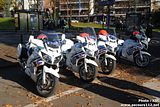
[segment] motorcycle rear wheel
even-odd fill
[[[96,72],[97,74],[96,70],[96,67],[95,66],[91,64],[87,64],[87,71],[89,72],[86,72],[84,65],[84,64],[80,66],[79,73],[80,79],[86,82],[90,82],[93,81],[96,77]]]
[[[43,84],[43,80],[41,79],[43,79],[43,75],[41,74],[38,76],[36,84],[36,88],[39,95],[43,97],[47,97],[51,95],[55,92],[57,86],[58,80],[58,78],[51,74],[47,73],[46,74],[46,84]]]

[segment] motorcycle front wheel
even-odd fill
[[[46,74],[46,84],[43,84],[43,75],[41,74],[38,76],[36,84],[36,88],[39,95],[43,97],[47,97],[53,94],[54,93],[57,86],[58,80],[58,78],[51,74],[47,73]]]
[[[107,64],[105,63],[105,59],[102,60],[101,64],[101,68],[103,73],[108,75],[112,73],[113,73],[114,69],[115,71],[116,65],[116,61],[111,58],[106,58],[107,62]]]
[[[81,79],[86,82],[90,82],[94,80],[96,76],[96,67],[94,65],[90,64],[86,64],[87,66],[87,72],[86,72],[84,64],[81,66],[80,65],[79,73],[80,79]]]
[[[140,54],[136,54],[138,55],[135,55],[134,60],[134,62],[137,67],[143,68],[147,66],[148,66],[148,65],[150,62],[150,56],[146,54],[142,54],[143,60],[141,60]]]

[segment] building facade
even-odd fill
[[[125,17],[126,13],[131,12],[139,12],[143,14],[148,13],[146,12],[150,12],[151,8],[151,0],[115,0],[115,4],[114,2],[113,6],[111,6],[111,16],[119,17],[121,16]],[[99,7],[101,8],[103,7]],[[99,9],[101,10],[103,9]]]
[[[59,16],[65,18],[74,18],[72,19],[81,18],[88,18],[88,16],[90,16],[98,14],[106,14],[108,12],[107,7],[108,6],[101,6],[97,3],[101,0],[59,0],[57,4],[59,5],[57,7],[59,11]],[[119,17],[121,16],[125,17],[126,13],[129,12],[135,12],[135,11],[143,14],[156,10],[160,8],[160,0],[115,0],[115,2],[111,7],[111,16]],[[45,0],[46,2],[50,0]]]
[[[59,3],[59,5],[60,17],[67,18],[77,19],[78,18],[84,18],[89,16],[87,15],[92,15],[94,12],[94,0],[60,0]]]
[[[108,6],[101,6],[97,3],[101,0],[62,0],[58,1],[60,2],[59,8],[60,12],[60,17],[70,17],[74,18],[83,17],[88,17],[90,15],[102,14],[106,14],[108,12],[107,7]],[[125,17],[125,16],[127,12],[131,12],[135,11],[144,14],[151,11],[151,0],[115,0],[115,4],[112,6],[111,7],[111,16],[113,16],[117,17],[121,16]]]

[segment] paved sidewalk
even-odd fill
[[[17,64],[17,52],[16,47],[4,44],[0,44],[0,68],[14,66]]]
[[[8,67],[17,65],[17,48],[16,50],[17,45],[20,41],[20,37],[18,33],[14,32],[0,32],[0,68]]]

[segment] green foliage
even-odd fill
[[[160,28],[158,29],[153,29],[153,31],[158,32],[160,32]]]
[[[14,18],[0,18],[0,30],[14,30],[15,29]]]
[[[160,10],[157,11],[152,14],[152,22],[154,26],[160,28]]]
[[[83,27],[81,28],[86,27],[91,27],[98,28],[102,28],[104,27],[100,24],[92,23],[85,23],[81,22],[75,23],[71,22],[71,25],[74,27]]]
[[[3,10],[5,2],[3,1],[5,0],[0,0],[0,10]]]

